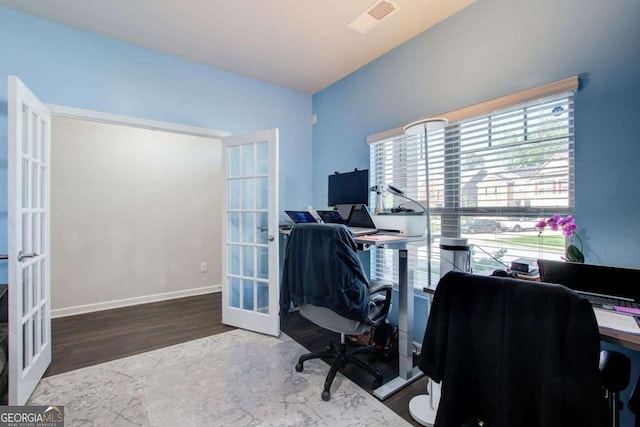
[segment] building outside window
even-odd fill
[[[391,184],[404,190],[408,196],[424,205],[428,193],[431,216],[432,244],[432,283],[437,284],[439,277],[439,240],[441,236],[467,238],[471,248],[472,272],[490,275],[495,269],[504,268],[515,260],[527,260],[534,266],[537,258],[561,259],[567,243],[561,233],[547,232],[540,236],[535,226],[538,220],[557,214],[574,214],[574,124],[573,91],[565,91],[510,105],[485,113],[450,121],[446,129],[428,134],[425,147],[424,135],[407,137],[395,130],[370,141],[370,182],[382,189]],[[419,290],[426,284],[427,258],[426,246],[409,251],[410,279]],[[377,249],[371,271],[374,276],[397,281],[397,267],[393,252]],[[385,210],[402,205],[407,208],[421,209],[405,200],[384,192],[380,196]],[[430,188],[426,188],[425,149],[428,150]],[[372,206],[380,206],[379,200],[373,200]]]

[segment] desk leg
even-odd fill
[[[382,386],[374,390],[374,395],[382,400],[403,388],[407,385],[421,377],[424,374],[417,367],[413,368],[413,325],[414,309],[413,286],[408,284],[408,253],[407,249],[401,249],[398,251],[399,261],[399,280],[398,299],[399,303],[398,318],[399,340],[399,375],[394,379],[386,383]]]

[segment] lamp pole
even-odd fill
[[[418,203],[425,211],[426,215],[427,251],[427,269],[428,273],[427,282],[427,286],[430,290],[432,284],[431,269],[431,260],[432,256],[431,239],[430,204],[430,181],[429,174],[428,133],[443,129],[448,125],[448,119],[436,117],[423,119],[407,124],[403,129],[405,136],[418,136],[422,135],[424,144],[425,172],[426,196],[425,207]]]
[[[428,133],[443,129],[448,125],[448,120],[444,118],[428,118],[407,124],[404,128],[405,135],[410,136],[417,136],[422,135],[424,143],[425,162],[426,206],[419,205],[425,210],[427,221],[427,267],[428,273],[427,284],[429,289],[432,289],[431,284],[432,280],[431,275],[431,234],[430,211],[430,181],[429,176]],[[433,385],[433,380],[429,379],[428,390],[428,395],[419,395],[412,398],[409,405],[409,409],[411,416],[423,425],[432,426],[435,424],[435,419],[437,411],[437,403],[439,400],[439,388],[435,389]]]

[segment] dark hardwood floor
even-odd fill
[[[52,362],[44,375],[48,376],[188,341],[228,331],[234,328],[222,324],[221,293],[211,293],[203,295],[170,300],[52,319]]]
[[[52,361],[44,376],[49,376],[92,365],[228,331],[234,328],[221,324],[221,293],[213,293],[204,295],[127,307],[53,319],[52,324]],[[282,331],[310,351],[321,351],[330,341],[339,342],[339,335],[323,329],[305,319],[297,313],[290,313],[281,324]],[[424,377],[384,400],[384,404],[414,426],[420,426],[411,417],[408,410],[409,400],[414,396],[425,392],[427,383]],[[371,394],[373,378],[366,372],[354,366],[348,365],[340,372]],[[397,376],[397,357],[387,361],[377,360],[373,363],[383,374],[386,380]],[[321,390],[317,390],[319,400]]]

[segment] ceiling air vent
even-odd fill
[[[390,2],[381,0],[372,5],[367,10],[347,24],[348,27],[363,34],[367,33],[370,30],[376,25],[396,11],[398,10],[398,7]]]

